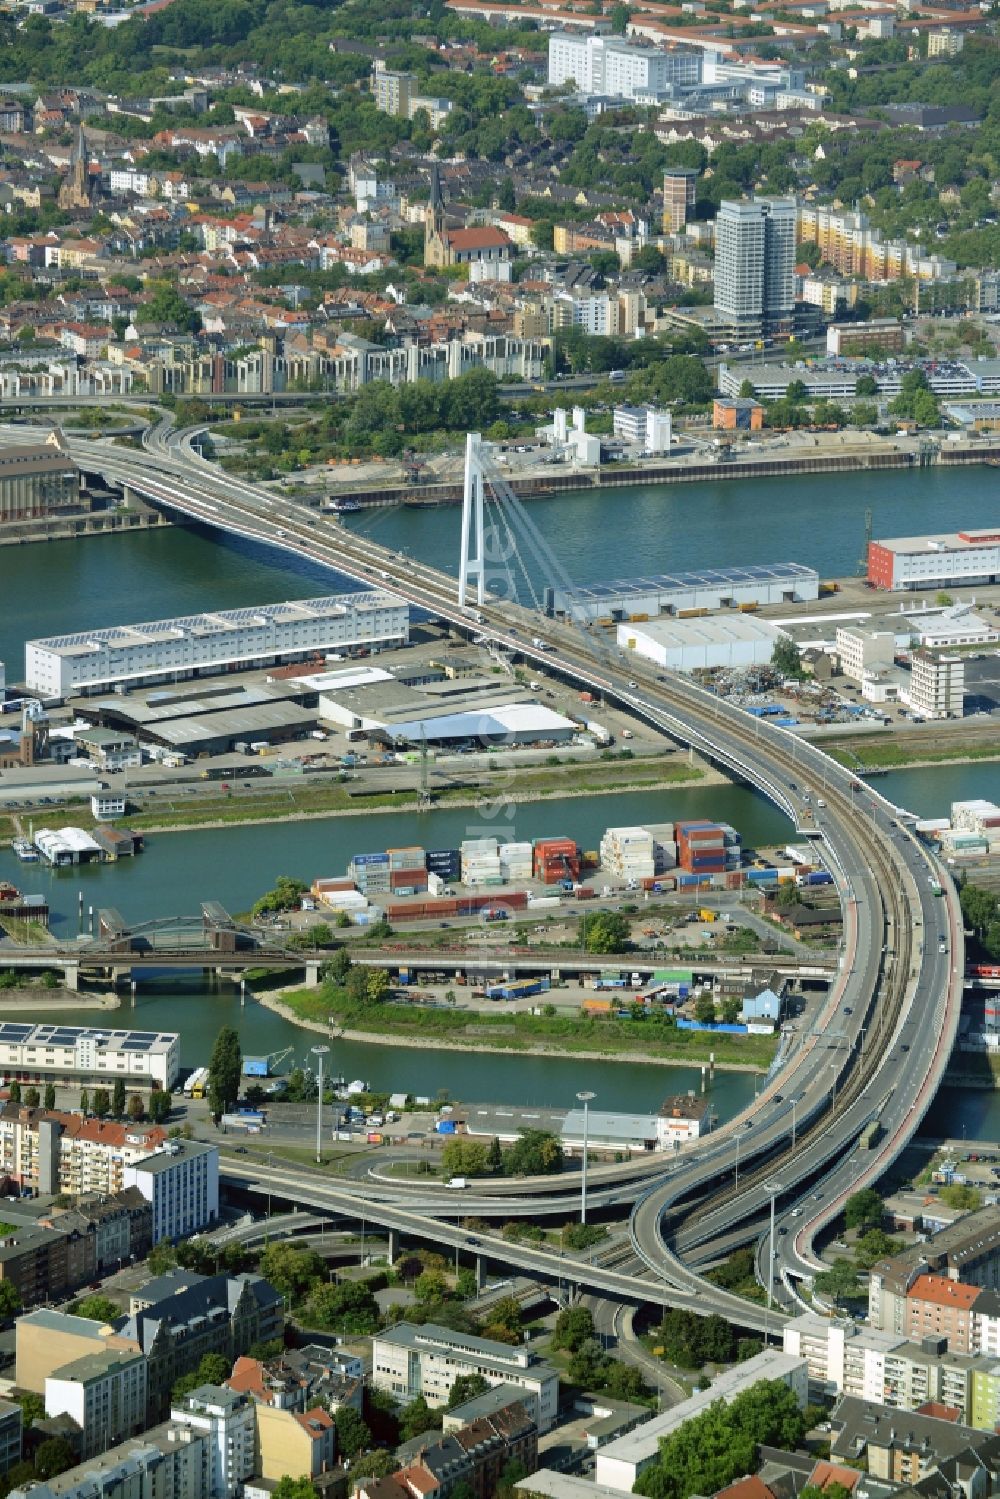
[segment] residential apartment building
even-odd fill
[[[923,649],[913,652],[911,659],[911,676],[907,699],[911,708],[922,717],[929,719],[962,718],[964,710],[965,682],[965,661],[961,655]]]
[[[153,1243],[180,1239],[202,1230],[219,1220],[219,1152],[217,1146],[189,1140],[168,1140],[156,1151],[135,1159],[123,1168],[123,1186],[134,1188],[151,1204]]]
[[[434,1324],[415,1326],[405,1322],[374,1336],[372,1354],[372,1383],[406,1403],[421,1394],[432,1407],[446,1404],[452,1386],[459,1375],[480,1374],[490,1385],[515,1384],[531,1397],[529,1409],[541,1434],[552,1426],[558,1407],[558,1371],[538,1360],[528,1347],[516,1347],[454,1331]]]
[[[870,1477],[907,1485],[917,1484],[936,1473],[952,1494],[961,1493],[965,1499],[983,1499],[995,1491],[1000,1477],[1000,1435],[976,1430],[947,1419],[911,1413],[901,1422],[896,1410],[845,1396],[831,1414],[831,1459],[842,1459],[856,1466],[863,1461]]]
[[[663,186],[663,213],[662,226],[664,234],[677,234],[683,230],[695,205],[698,173],[695,169],[672,167],[665,170]]]
[[[930,1401],[959,1411],[961,1419],[980,1426],[975,1417],[974,1380],[997,1366],[989,1359],[973,1357],[950,1349],[945,1338],[926,1335],[914,1342],[899,1334],[881,1331],[841,1318],[830,1320],[808,1312],[788,1322],[783,1333],[783,1351],[807,1360],[811,1390],[818,1398],[846,1395],[908,1411],[918,1410]],[[983,1392],[981,1403],[989,1397]]]
[[[935,1234],[927,1243],[915,1245],[895,1256],[878,1261],[870,1271],[868,1317],[872,1328],[904,1333],[907,1293],[921,1275],[930,1273],[953,1281],[1000,1291],[1000,1208],[989,1206],[964,1215],[959,1221]]]
[[[954,276],[956,269],[955,262],[927,254],[922,245],[902,240],[885,241],[877,229],[872,228],[867,213],[811,204],[798,203],[797,208],[796,238],[799,245],[808,242],[817,244],[823,260],[840,273],[876,282],[890,281],[908,277],[931,281]]]
[[[791,327],[795,285],[795,200],[759,198],[751,201],[722,200],[716,220],[715,309],[718,320],[733,330],[734,335],[757,336],[763,331],[778,331]]]
[[[256,1456],[254,1472],[263,1478],[277,1481],[285,1474],[306,1475],[313,1478],[333,1468],[336,1458],[336,1426],[330,1412],[318,1406],[306,1411],[283,1409],[259,1403],[255,1408],[256,1434]]]
[[[241,1494],[244,1482],[254,1473],[256,1424],[253,1404],[248,1397],[223,1387],[206,1384],[199,1387],[171,1409],[171,1420],[206,1438],[209,1460],[208,1485],[210,1492],[224,1499],[234,1499]],[[299,1476],[300,1469],[288,1469],[293,1476]]]
[[[21,1405],[0,1399],[0,1479],[21,1460],[23,1439],[23,1419]]]
[[[959,532],[870,541],[868,555],[868,581],[878,588],[897,591],[915,591],[925,589],[944,589],[957,586],[985,586],[1000,581],[1000,530],[993,528],[979,530],[970,528]]]
[[[121,1335],[113,1326],[47,1308],[39,1308],[19,1316],[15,1324],[16,1361],[15,1366],[15,1381],[18,1388],[44,1396],[47,1379],[60,1369],[86,1357],[109,1350],[135,1353],[140,1351],[136,1339]]]
[[[531,1473],[537,1466],[537,1428],[523,1404],[517,1404],[453,1427],[440,1438],[421,1447],[410,1462],[389,1478],[381,1480],[360,1480],[356,1499],[421,1499],[425,1496],[444,1499],[461,1486],[467,1486],[478,1499],[492,1499],[507,1468],[512,1464]]]
[[[107,690],[119,683],[139,684],[165,679],[172,681],[310,657],[316,652],[360,645],[406,644],[410,612],[405,600],[378,589],[359,593],[278,603],[98,630],[28,641],[25,648],[26,680],[29,689],[48,697]],[[173,1075],[161,1085],[169,1088],[177,1074]],[[0,1059],[2,1063],[3,1033],[0,1029]]]
[[[29,1108],[9,1102],[0,1109],[0,1173],[15,1186],[41,1194],[77,1195],[92,1193],[108,1196],[118,1193],[127,1185],[123,1176],[130,1163],[163,1148],[167,1141],[166,1131],[160,1126],[129,1125],[84,1117],[78,1114]]]
[[[71,1418],[80,1430],[81,1455],[86,1459],[145,1429],[147,1406],[147,1362],[141,1353],[104,1347],[57,1368],[45,1380],[44,1393],[46,1416],[66,1415]]]

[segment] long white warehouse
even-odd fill
[[[343,649],[359,645],[400,645],[409,639],[409,607],[405,600],[382,589],[223,611],[27,641],[25,655],[25,678],[28,689],[48,698],[105,690],[119,683],[134,685],[164,679],[174,680],[307,657],[318,651]]]

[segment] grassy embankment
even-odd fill
[[[1000,760],[1000,736],[994,734],[984,739],[955,735],[946,743],[936,742],[930,734],[925,742],[923,734],[903,739],[899,735],[875,742],[870,738],[856,738],[824,742],[823,747],[846,768],[891,769],[913,766]]]
[[[150,810],[127,813],[125,823],[136,831],[174,831],[205,826],[275,821],[348,812],[358,813],[418,810],[420,804],[416,788],[352,798],[345,785],[315,786],[296,778],[261,790],[256,782],[252,794],[238,789],[185,798],[162,792],[156,805],[145,804]],[[704,771],[686,763],[665,764],[659,759],[649,762],[636,761],[579,765],[568,762],[558,767],[516,771],[513,778],[484,776],[482,784],[435,790],[434,805],[468,805],[503,794],[518,801],[567,798],[589,793],[613,793],[660,786],[694,784],[704,779]],[[95,826],[88,802],[64,803],[56,808],[21,813],[22,825],[30,818],[35,829],[64,827],[68,819],[85,828]],[[0,838],[12,839],[20,830],[12,813],[0,816]]]
[[[640,1021],[578,1015],[533,1015],[522,1012],[474,1013],[456,1009],[423,1008],[413,1004],[387,1002],[374,1005],[359,1004],[332,986],[283,993],[281,1001],[302,1021],[330,1023],[346,1031],[426,1044],[438,1042],[471,1050],[560,1053],[596,1052],[610,1059],[640,1055],[649,1059],[701,1065],[713,1054],[717,1065],[767,1068],[774,1057],[777,1041],[765,1037],[682,1031],[654,1020]]]

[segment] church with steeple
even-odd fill
[[[439,268],[448,265],[447,222],[441,188],[440,176],[438,164],[435,160],[431,166],[429,203],[425,213],[425,237],[424,266]]]
[[[474,273],[484,279],[511,280],[510,262],[513,249],[512,241],[502,229],[488,225],[466,228],[449,228],[443,199],[438,165],[436,161],[431,165],[430,196],[425,215],[424,267],[439,268],[478,264],[481,269]]]
[[[70,155],[68,173],[60,187],[58,195],[58,207],[68,210],[83,210],[93,208],[93,191],[89,168],[89,154],[82,122],[78,129],[76,140]]]

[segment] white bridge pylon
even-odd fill
[[[477,602],[481,605],[485,602],[484,468],[481,434],[469,432],[466,439],[460,562],[459,571],[458,602],[460,606],[466,605],[469,585],[475,584]],[[470,556],[470,543],[474,549]]]

